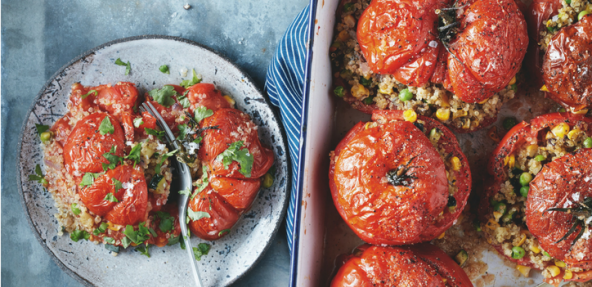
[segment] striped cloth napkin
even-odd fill
[[[289,248],[292,247],[297,182],[298,174],[301,124],[304,81],[305,69],[305,61],[307,50],[307,44],[309,36],[309,27],[308,23],[309,7],[307,6],[296,18],[287,30],[279,44],[267,72],[265,87],[269,96],[271,103],[279,107],[281,112],[282,122],[285,128],[287,134],[291,161],[292,177],[292,182],[289,205],[287,213],[287,225],[286,229]]]

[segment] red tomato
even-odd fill
[[[78,114],[80,112],[85,111],[85,112],[92,108],[96,108],[97,106],[95,103],[97,93],[89,93],[89,91],[95,89],[86,87],[79,83],[74,83],[71,88],[70,103],[69,110],[70,108],[70,113],[74,114]],[[83,100],[82,96],[86,95]]]
[[[409,247],[384,247],[364,245],[358,248],[358,252],[350,257],[340,269],[331,283],[331,287],[352,286],[449,286],[469,287],[473,285],[463,270],[441,250],[431,244],[422,244]]]
[[[146,181],[145,181],[143,169],[138,165],[134,168],[130,165],[124,164],[106,172],[106,173],[95,180],[94,184],[89,187],[81,187],[78,193],[82,201],[89,210],[95,214],[103,217],[107,220],[115,224],[122,225],[134,225],[146,219],[147,215],[146,211],[148,194]],[[121,188],[115,191],[115,185],[112,179],[116,179],[123,184],[133,184],[132,188]],[[109,193],[113,194],[117,199],[118,202],[112,202],[104,199]]]
[[[214,240],[220,238],[228,233],[223,231],[231,229],[233,225],[237,222],[240,215],[240,212],[231,205],[220,195],[209,187],[208,187],[192,199],[189,203],[189,207],[192,211],[208,213],[209,217],[200,219],[195,221],[190,221],[189,226],[192,232],[192,233],[205,240]]]
[[[549,91],[548,96],[555,101],[567,106],[572,107],[576,110],[592,107],[592,18],[592,14],[584,17],[576,23],[561,29],[552,39],[548,46],[543,63],[543,81]]]
[[[448,150],[458,157],[463,167],[457,174],[459,191],[454,195],[457,202],[457,210],[437,219],[447,205],[449,190],[444,162],[428,138],[414,124],[402,120],[402,111],[381,111],[373,114],[373,119],[378,125],[365,127],[364,123],[357,124],[336,147],[329,171],[330,186],[334,202],[340,214],[357,235],[368,243],[396,245],[421,242],[433,239],[450,227],[463,209],[469,194],[471,180],[467,162],[451,132],[438,122],[424,117],[420,117],[428,127],[436,127],[445,133],[438,145]]]
[[[124,129],[125,137],[126,141],[133,142],[134,142],[135,136],[135,132],[133,123],[133,119],[134,119],[133,115],[127,112],[120,114],[121,118],[121,123]]]
[[[203,106],[213,111],[225,108],[231,108],[231,106],[228,102],[222,95],[220,91],[216,89],[215,85],[208,83],[198,83],[188,88],[189,92],[187,96],[191,104],[190,111],[193,112],[195,108]]]
[[[363,54],[373,72],[377,74],[392,74],[399,82],[413,86],[422,86],[432,80],[443,81],[444,86],[453,92],[462,100],[469,103],[481,102],[507,86],[510,81],[519,70],[528,44],[528,38],[525,19],[513,0],[480,0],[457,4],[457,6],[470,5],[462,15],[458,15],[459,32],[449,43],[450,53],[439,52],[444,48],[442,42],[436,37],[438,21],[435,9],[449,7],[449,1],[439,0],[424,0],[416,2],[401,0],[374,0],[363,13],[358,22],[357,37]],[[446,62],[446,67],[436,67],[440,62]],[[439,55],[447,60],[438,59]]]
[[[168,244],[171,238],[180,236],[181,232],[178,215],[178,209],[176,204],[165,205],[161,211],[173,217],[174,218],[173,227],[172,231],[163,232],[159,227],[161,220],[157,215],[156,212],[151,212],[151,216],[153,217],[152,225],[157,234],[157,237],[152,237],[145,243],[157,245],[158,247],[163,247]]]
[[[247,148],[254,159],[251,174],[251,178],[257,178],[263,176],[273,164],[273,152],[269,149],[263,147],[258,138],[258,127],[252,122],[247,114],[235,109],[230,109],[226,108],[215,111],[213,115],[202,120],[200,124],[201,128],[217,126],[219,128],[207,130],[203,132],[203,144],[199,151],[199,156],[202,161],[209,163],[213,174],[219,176],[237,178],[245,178],[245,176],[239,172],[241,166],[234,160],[227,169],[223,166],[222,161],[217,160],[218,155],[228,149],[231,144],[241,140],[243,143],[242,149]]]
[[[121,114],[125,112],[133,114],[133,108],[138,97],[138,91],[133,83],[125,82],[118,82],[115,86],[105,85],[90,88],[98,91],[98,100],[101,110],[105,111],[115,116],[119,119],[121,119]]]
[[[63,147],[66,143],[67,139],[70,134],[72,130],[72,128],[69,123],[70,119],[70,114],[68,114],[58,120],[50,129],[54,134],[55,136],[55,140]]]
[[[91,114],[79,120],[69,136],[64,147],[64,160],[66,168],[71,172],[76,171],[82,173],[91,172],[96,173],[102,171],[102,163],[109,163],[103,155],[111,150],[114,145],[116,148],[115,155],[119,156],[123,156],[124,144],[124,133],[117,119],[110,115],[101,112]],[[114,128],[114,133],[102,135],[99,131],[99,126],[107,115]]]

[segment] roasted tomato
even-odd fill
[[[466,274],[459,265],[438,248],[429,244],[422,244],[409,247],[385,247],[365,245],[358,247],[355,251],[339,270],[331,283],[331,287],[352,286],[449,286],[469,287],[473,285]]]
[[[78,121],[76,125],[68,137],[64,147],[64,159],[65,165],[68,171],[82,173],[91,172],[96,173],[103,170],[102,163],[110,163],[103,155],[111,150],[115,146],[115,155],[119,156],[123,156],[124,146],[124,133],[118,120],[112,116],[101,112],[91,114]],[[114,133],[108,133],[101,135],[99,128],[102,122],[108,116],[114,129]]]
[[[62,147],[66,144],[68,137],[70,134],[72,130],[72,128],[69,123],[70,119],[70,114],[67,114],[67,115],[61,118],[52,126],[50,130],[54,133],[55,137],[55,139]]]
[[[592,15],[587,15],[576,23],[562,29],[553,37],[548,45],[543,64],[543,80],[548,92],[548,96],[555,101],[572,108],[576,111],[586,108],[592,107]]]
[[[509,131],[494,151],[488,165],[488,171],[492,177],[486,184],[486,188],[479,211],[480,221],[484,223],[483,230],[495,249],[517,263],[537,269],[542,269],[554,261],[533,260],[530,256],[542,256],[541,249],[557,260],[562,260],[570,267],[580,267],[589,268],[589,244],[587,240],[580,240],[570,252],[570,246],[577,235],[573,234],[563,240],[559,241],[574,225],[575,219],[570,215],[557,211],[547,211],[552,208],[577,207],[588,195],[586,178],[590,173],[587,166],[592,154],[587,148],[582,148],[574,154],[569,154],[574,150],[585,145],[584,141],[592,134],[592,119],[570,113],[554,113],[533,118],[530,123],[521,122]],[[526,243],[514,252],[514,248],[510,251],[503,246],[505,242],[498,242],[495,238],[495,232],[505,229],[517,231],[521,237],[516,240]],[[574,272],[572,278],[565,278],[571,281],[590,280],[592,272]],[[563,268],[560,277],[550,280],[563,280]],[[581,256],[579,263],[574,257]],[[509,221],[503,221],[509,215]],[[509,214],[508,210],[516,212]],[[509,238],[510,243],[515,238]]]
[[[138,91],[133,83],[125,82],[119,82],[115,85],[104,85],[91,88],[98,91],[98,100],[100,109],[107,112],[112,115],[116,116],[121,121],[121,114],[126,113],[133,114],[133,108],[135,105],[138,98]]]
[[[193,112],[194,109],[201,106],[205,107],[213,111],[217,111],[219,109],[228,108],[232,107],[228,101],[223,97],[221,92],[212,84],[208,83],[198,83],[188,88],[188,92],[187,96],[191,104],[190,109]]]
[[[332,156],[329,174],[331,192],[338,212],[355,233],[368,243],[396,245],[415,243],[432,240],[449,228],[460,214],[465,205],[470,191],[471,179],[468,162],[462,153],[454,135],[443,125],[429,118],[420,116],[415,124],[403,120],[403,111],[380,111],[373,113],[373,122],[365,123],[361,122],[354,126],[336,148]],[[452,158],[446,164],[434,145]],[[454,179],[453,187],[448,185],[447,170]],[[433,134],[432,142],[424,133]]]
[[[153,217],[153,221],[154,229],[158,237],[152,237],[145,243],[156,245],[162,247],[168,244],[174,244],[174,241],[179,241],[179,237],[181,233],[178,215],[178,207],[174,204],[165,205],[162,211],[154,212],[150,212]]]
[[[476,103],[485,100],[508,85],[519,69],[527,49],[528,41],[526,22],[517,5],[511,0],[496,1],[491,0],[462,1],[457,6],[470,5],[465,9],[454,9],[450,14],[439,9],[450,7],[451,2],[442,0],[424,0],[416,2],[409,2],[398,0],[374,0],[363,13],[358,23],[357,37],[363,54],[373,72],[379,74],[392,74],[398,82],[411,86],[422,86],[431,81],[440,82],[466,103]],[[447,48],[448,53],[440,51]],[[442,64],[446,67],[437,67]]]
[[[103,217],[110,222],[120,225],[134,225],[146,219],[147,215],[146,211],[148,192],[143,170],[138,164],[134,169],[132,165],[124,164],[112,170],[108,170],[105,174],[97,178],[91,186],[87,187],[81,187],[78,193],[82,201],[89,210],[95,214]],[[117,188],[116,180],[122,184],[121,188]]]
[[[203,144],[199,151],[199,155],[203,165],[207,166],[208,181],[205,188],[199,191],[199,184],[196,190],[196,194],[189,203],[189,208],[194,212],[204,212],[210,215],[200,219],[191,221],[189,225],[194,234],[204,239],[209,240],[217,239],[227,234],[229,230],[237,221],[241,213],[250,207],[261,185],[260,177],[264,175],[273,164],[273,152],[267,148],[263,147],[258,138],[257,127],[250,119],[248,115],[236,109],[223,108],[215,111],[213,115],[201,121],[200,128],[217,127],[203,131]],[[251,159],[240,163],[233,157],[218,159],[220,155],[230,149],[234,149],[230,152],[236,155],[242,152],[244,156]]]

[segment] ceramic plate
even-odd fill
[[[53,215],[57,212],[52,198],[38,183],[28,181],[28,175],[33,174],[36,164],[43,164],[42,152],[34,124],[51,125],[67,112],[66,105],[72,84],[78,82],[90,86],[127,81],[135,83],[141,93],[168,84],[177,84],[191,76],[191,69],[202,75],[203,82],[213,83],[225,94],[231,95],[236,101],[237,108],[249,114],[259,127],[259,135],[263,144],[272,148],[275,154],[276,175],[274,185],[260,191],[250,211],[246,212],[234,227],[229,235],[217,241],[209,242],[212,246],[211,252],[198,263],[204,286],[225,286],[234,282],[251,268],[268,248],[283,218],[287,201],[286,189],[289,179],[285,139],[282,128],[266,99],[248,76],[223,57],[198,44],[181,38],[160,36],[140,36],[113,41],[98,47],[73,60],[57,72],[45,85],[38,95],[23,125],[19,150],[19,184],[23,206],[35,235],[44,248],[63,270],[87,286],[114,286],[124,284],[130,286],[190,286],[194,284],[187,255],[178,245],[161,248],[152,247],[150,259],[129,248],[114,258],[103,246],[87,241],[72,242],[66,234],[58,237],[58,224]],[[124,75],[125,68],[113,63],[118,58],[131,63],[131,72],[128,76]],[[158,68],[165,63],[170,67],[170,75],[161,73]],[[204,241],[194,237],[192,241],[193,246]],[[181,69],[190,70],[185,78],[181,74]]]

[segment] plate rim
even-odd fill
[[[18,158],[15,163],[17,172],[17,186],[19,193],[19,200],[26,215],[28,224],[35,237],[45,251],[56,264],[59,268],[77,281],[85,286],[98,286],[84,278],[64,264],[49,248],[46,243],[41,237],[33,222],[25,201],[24,193],[22,189],[21,168],[21,159],[23,136],[26,130],[28,120],[38,101],[55,78],[65,71],[69,67],[75,63],[97,51],[110,46],[121,43],[142,40],[155,39],[176,41],[202,48],[218,57],[238,70],[258,93],[262,95],[266,104],[272,112],[273,118],[278,124],[287,165],[286,172],[285,197],[280,214],[280,219],[275,225],[270,239],[266,244],[262,251],[252,264],[239,275],[229,282],[227,286],[234,284],[248,273],[260,262],[262,258],[269,250],[278,233],[280,227],[284,221],[290,197],[291,175],[291,169],[292,161],[289,153],[286,148],[287,136],[283,125],[278,114],[277,109],[273,106],[263,90],[256,85],[251,76],[224,55],[216,51],[211,48],[197,42],[176,36],[152,34],[146,34],[121,38],[110,41],[85,51],[65,64],[54,73],[44,84],[33,100],[24,118],[20,131],[17,148]]]

